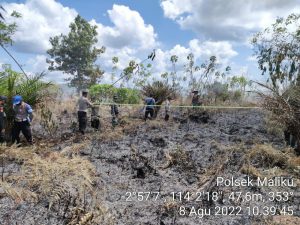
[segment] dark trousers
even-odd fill
[[[3,143],[5,140],[5,138],[4,135],[5,137],[4,133],[5,123],[5,119],[1,114],[0,117],[0,143]]]
[[[112,126],[113,128],[117,126],[118,124],[118,114],[116,114],[112,116],[112,120],[111,123],[112,121]]]
[[[284,130],[284,134],[285,140],[287,145],[292,146],[290,147],[295,148],[297,143],[296,144],[296,140],[295,136],[293,136],[290,132],[286,130],[285,132]]]
[[[146,108],[145,113],[145,119],[146,121],[149,115],[150,115],[151,118],[153,118],[154,114],[154,109],[152,108]]]
[[[78,111],[78,120],[79,126],[79,130],[83,135],[85,132],[85,130],[87,126],[87,113],[83,111]]]
[[[165,116],[164,120],[165,118],[165,121],[167,121],[169,120],[169,113],[166,113]]]
[[[32,136],[30,124],[28,121],[24,121],[20,122],[15,121],[13,125],[12,132],[12,141],[14,144],[16,140],[18,144],[19,142],[20,144],[20,133],[22,130],[22,133],[25,137],[28,142],[31,143],[32,143]]]

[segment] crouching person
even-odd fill
[[[13,102],[14,120],[12,131],[12,143],[18,142],[16,143],[19,144],[20,142],[20,133],[22,130],[22,132],[26,139],[29,144],[32,144],[31,121],[32,123],[33,116],[33,112],[32,107],[28,104],[24,102],[23,102],[23,97],[18,95],[13,98]]]
[[[100,119],[99,110],[99,106],[93,106],[92,108],[91,123],[91,127],[98,131],[100,127]]]

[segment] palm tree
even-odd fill
[[[7,115],[7,119],[6,136],[10,137],[11,130],[13,121],[13,111],[11,101],[12,103],[13,96],[17,95],[21,95],[25,101],[33,107],[34,107],[46,99],[51,97],[50,87],[54,85],[50,82],[45,82],[41,79],[46,75],[43,73],[37,74],[29,77],[25,77],[22,73],[15,72],[8,66],[4,66],[4,71],[0,73],[0,91],[2,94],[7,96],[7,106],[5,109]]]

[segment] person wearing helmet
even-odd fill
[[[112,127],[115,128],[115,126],[119,125],[118,124],[118,118],[119,112],[117,102],[118,98],[117,95],[114,95],[113,98],[113,104],[112,102],[111,107],[112,123]]]
[[[89,106],[91,109],[93,106],[93,104],[89,101],[87,97],[88,95],[88,91],[89,90],[85,89],[83,90],[82,91],[82,95],[79,99],[77,103],[78,109],[78,115],[79,131],[83,134],[85,134],[85,132],[87,125],[87,114]]]
[[[18,95],[15,95],[13,99],[14,122],[13,124],[12,133],[12,143],[15,143],[16,140],[18,145],[20,142],[20,132],[22,132],[26,139],[29,144],[32,144],[31,121],[32,123],[33,116],[33,112],[32,107],[28,104],[24,102],[22,96]]]
[[[7,100],[8,99],[4,96],[0,96],[0,143],[3,143],[5,140],[5,134],[4,136],[5,131],[5,127],[6,115],[4,110],[4,106]]]

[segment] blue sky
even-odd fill
[[[160,74],[171,70],[170,56],[174,54],[179,56],[177,69],[182,70],[188,53],[193,52],[198,64],[207,59],[212,55],[216,55],[219,61],[224,66],[230,65],[232,69],[232,75],[239,75],[243,74],[254,80],[262,79],[252,56],[253,52],[249,40],[254,33],[270,25],[278,17],[284,17],[293,12],[300,12],[300,0],[264,0],[260,1],[252,0],[245,1],[235,0],[122,0],[115,1],[107,0],[93,0],[85,1],[63,0],[6,0],[3,4],[8,13],[15,10],[23,15],[22,19],[17,20],[18,30],[13,37],[14,43],[9,49],[20,62],[28,73],[34,73],[47,70],[47,65],[45,61],[47,57],[46,51],[49,47],[49,37],[68,32],[68,26],[78,13],[91,23],[98,26],[98,34],[99,46],[107,46],[107,52],[97,61],[106,72],[103,82],[110,82],[111,58],[117,55],[121,61],[118,66],[121,71],[131,59],[139,61],[146,57],[155,48],[157,52],[157,57],[153,64],[153,74]],[[52,72],[47,75],[47,79],[62,82],[66,75],[59,72]],[[0,56],[0,63],[14,63],[2,50]],[[7,21],[12,21],[8,17]]]

